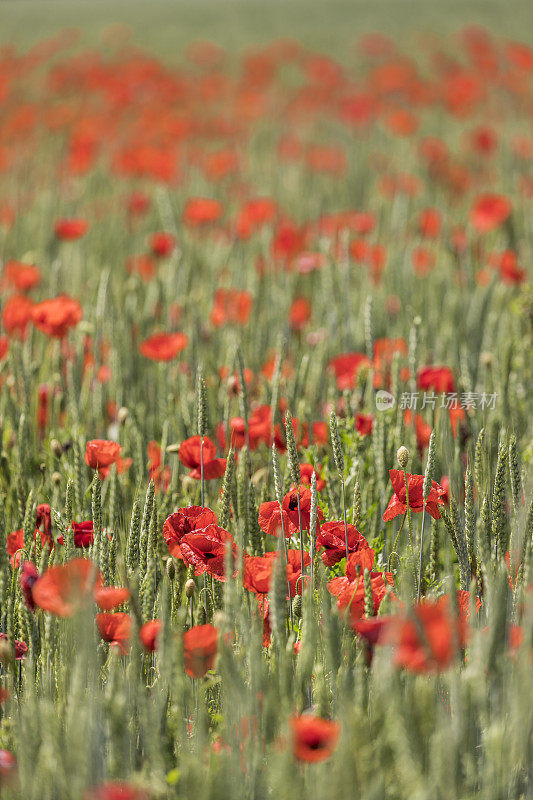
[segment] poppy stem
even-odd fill
[[[422,570],[423,554],[424,531],[425,517],[426,508],[424,504],[422,512],[422,518],[421,529],[420,542],[419,563],[418,578],[417,597],[417,601],[420,601],[421,593]]]
[[[283,514],[283,509],[280,504],[281,522],[282,534],[283,538],[286,569],[287,572],[288,566],[288,548],[285,533]],[[288,595],[289,601],[289,615],[290,621],[291,631],[294,630],[293,614],[290,582],[287,578]]]
[[[343,514],[345,537],[345,541],[346,561],[348,561],[349,553],[348,539],[347,520],[346,506],[345,493],[345,485],[344,478],[341,482],[342,491]]]
[[[301,574],[303,579],[304,571],[304,544],[303,539],[302,520],[301,515],[300,496],[299,492],[301,487],[297,486],[297,503],[299,524],[300,540],[301,569]]]
[[[204,441],[202,435],[200,445],[200,462],[201,484],[201,503],[202,509],[204,506],[204,497],[205,493],[204,482],[204,474],[203,455],[203,451]]]

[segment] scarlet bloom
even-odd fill
[[[89,228],[88,222],[82,219],[59,219],[54,225],[54,232],[57,238],[64,240],[75,240],[84,236],[87,232]]]
[[[412,613],[416,619],[406,615],[398,616],[383,638],[384,643],[391,643],[395,648],[395,664],[408,670],[419,673],[435,672],[451,666],[456,654],[456,647],[463,648],[466,643],[468,632],[468,625],[465,619],[454,615],[449,603],[426,600],[413,606]]]
[[[183,214],[183,221],[186,226],[193,228],[216,222],[221,218],[223,211],[222,205],[218,201],[208,198],[190,198],[187,202]]]
[[[11,286],[19,292],[26,292],[39,285],[41,281],[41,270],[36,266],[12,260],[6,263],[3,272],[2,283]]]
[[[245,556],[243,567],[243,585],[247,590],[257,594],[267,594],[270,589],[274,560],[279,557],[279,553],[275,552],[269,552],[262,556]]]
[[[364,567],[368,562],[368,550],[363,550],[359,553],[352,554],[349,558],[346,570],[348,576],[335,578],[328,582],[327,587],[329,592],[337,598],[337,606],[342,615],[348,610],[350,624],[363,617],[365,612],[365,589],[363,577]],[[381,604],[386,595],[388,587],[392,585],[392,573],[370,572],[370,583],[372,594],[373,613],[377,614]],[[356,572],[355,567],[359,567],[359,573]],[[370,551],[373,562],[373,550]]]
[[[117,461],[122,447],[116,442],[108,440],[91,440],[87,442],[85,456],[85,462],[91,469],[104,469],[110,466]]]
[[[454,377],[450,368],[446,366],[423,366],[418,370],[417,377],[417,383],[419,388],[425,390],[432,389],[438,393],[453,393],[455,390]]]
[[[502,195],[482,195],[476,199],[470,211],[470,221],[474,228],[482,233],[490,232],[498,227],[508,219],[511,213],[512,209],[510,201]]]
[[[94,540],[93,520],[88,520],[80,523],[72,522],[71,526],[74,532],[74,545],[79,548],[90,547]],[[57,544],[64,545],[64,538],[61,534],[57,539]]]
[[[189,476],[200,481],[202,474],[202,463],[203,465],[203,476],[205,480],[210,480],[218,478],[224,474],[226,467],[226,459],[216,457],[216,446],[209,437],[196,435],[185,440],[181,443],[178,455],[179,459],[184,465],[190,469]]]
[[[9,345],[8,340],[6,336],[0,336],[0,361],[6,356],[9,350]]]
[[[303,715],[291,719],[291,725],[293,741],[293,754],[297,760],[311,763],[325,760],[331,757],[335,749],[340,732],[340,725],[333,721],[310,715]]]
[[[58,338],[63,338],[71,328],[76,326],[82,318],[83,314],[81,306],[77,300],[71,298],[66,295],[59,295],[58,297],[41,302],[34,306],[32,310],[32,321],[35,326],[49,337]]]
[[[355,425],[357,431],[360,435],[364,436],[368,435],[372,433],[374,418],[373,414],[356,414]]]
[[[301,521],[301,526],[303,530],[308,530],[310,523],[311,499],[311,491],[309,486],[302,485],[298,487],[294,487],[287,493],[283,499],[282,506],[284,512],[297,531],[299,530]],[[318,507],[318,520],[323,520],[323,515],[322,510]],[[298,496],[300,503],[300,511],[298,511]]]
[[[203,677],[209,670],[213,669],[218,649],[218,629],[208,623],[207,625],[194,626],[183,635],[184,657],[185,671],[191,677],[197,679]]]
[[[172,333],[163,333],[155,334],[145,340],[140,344],[139,349],[142,355],[152,360],[166,362],[171,360],[187,347],[189,339],[187,335],[182,332],[176,332]]]
[[[310,301],[304,297],[297,297],[292,303],[289,312],[289,321],[291,329],[295,331],[301,331],[308,322],[311,316],[312,309]]]
[[[361,353],[349,353],[333,357],[329,362],[328,367],[333,370],[335,375],[337,388],[342,391],[346,389],[354,389],[356,384],[358,372],[361,368],[370,367],[371,363],[367,356]]]
[[[170,554],[176,558],[181,559],[182,557],[180,546],[181,539],[187,534],[198,529],[203,529],[218,522],[215,514],[211,509],[198,506],[192,506],[184,508],[180,508],[166,519],[163,526],[163,536],[167,545]]]
[[[331,567],[346,557],[346,547],[344,522],[340,521],[329,521],[322,525],[316,537],[316,542],[317,548],[324,548],[324,552],[320,555],[325,565]],[[354,525],[348,523],[347,527],[348,535],[348,553],[352,553],[365,550],[369,550],[370,570],[373,563],[374,553],[370,548],[364,536],[358,531]]]
[[[260,527],[264,532],[277,537],[280,533],[282,526],[282,513],[278,501],[267,501],[260,504],[259,511],[258,523]],[[283,526],[286,538],[290,538],[298,530],[291,522],[287,514],[283,511]]]
[[[320,476],[317,470],[310,464],[300,464],[300,480],[301,484],[307,485],[311,484],[312,475],[314,474],[316,478],[317,491],[321,491],[325,487],[325,482]]]
[[[8,335],[24,338],[28,324],[31,321],[34,303],[24,295],[14,295],[8,299],[3,305],[1,319],[4,329]]]
[[[93,595],[95,601],[100,608],[105,611],[110,611],[126,602],[130,596],[130,592],[126,587],[104,586],[99,585],[95,587]]]
[[[389,473],[394,490],[394,493],[383,515],[383,521],[389,521],[407,511],[407,496],[404,473],[400,470],[390,469]],[[423,511],[423,488],[424,476],[407,474],[409,501],[409,506],[412,512],[419,513]],[[441,515],[438,506],[444,504],[445,490],[433,480],[425,505],[427,512],[435,519],[439,519]]]
[[[305,586],[305,575],[302,579],[301,562],[301,553],[299,549],[288,549],[287,579],[291,590],[291,596],[293,597],[297,594],[301,595]],[[304,551],[304,556],[303,561],[304,569],[310,565],[311,559],[308,552]]]
[[[123,782],[110,781],[100,784],[85,792],[82,800],[149,800],[150,795],[145,791],[130,784]]]
[[[161,620],[156,619],[146,622],[139,631],[139,637],[144,648],[149,652],[154,652],[157,648],[157,641],[162,628],[162,624]]]
[[[170,255],[176,246],[176,238],[171,233],[163,232],[156,232],[150,238],[150,248],[153,254],[158,257],[165,257]]]
[[[22,569],[19,576],[19,583],[24,600],[26,605],[29,610],[34,611],[36,607],[33,597],[33,588],[39,577],[39,573],[33,562],[25,561],[22,566]]]
[[[81,605],[89,599],[94,585],[98,579],[98,573],[94,565],[91,561],[83,559],[75,559],[63,565],[51,566],[35,583],[32,590],[33,601],[38,607],[55,615],[65,617],[72,616]]]
[[[28,648],[27,644],[24,641],[14,640],[14,646],[15,660],[23,660],[27,652]],[[9,642],[9,637],[4,633],[0,633],[0,641]],[[0,767],[1,770],[1,764]]]
[[[226,543],[230,543],[234,555],[236,550],[231,534],[216,524],[211,524],[203,529],[194,531],[181,537],[180,548],[183,559],[187,565],[194,566],[196,575],[208,573],[218,580],[223,581],[227,580],[224,570]]]
[[[103,640],[117,647],[119,651],[122,655],[126,655],[129,651],[131,635],[132,622],[129,614],[120,612],[116,613],[111,613],[103,612],[96,615],[95,621]]]
[[[251,293],[246,290],[240,290],[232,288],[226,289],[219,289],[215,292],[213,308],[210,315],[211,323],[216,327],[220,327],[226,324],[244,325],[248,322],[253,304],[253,299]]]

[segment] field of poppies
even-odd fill
[[[30,42],[13,16],[0,35],[0,795],[8,800],[296,800],[525,800],[533,796],[533,507],[531,502],[533,291],[533,23],[508,35],[491,6],[491,24],[451,24],[438,34],[419,27],[358,30],[356,16],[337,16],[312,39],[312,21],[246,38],[246,11],[238,41],[193,27],[180,31],[176,50],[162,18],[147,29],[147,48],[136,23],[93,19],[85,30],[41,20],[42,34]]]

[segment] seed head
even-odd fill
[[[195,593],[196,587],[195,581],[192,579],[188,579],[185,584],[185,591],[186,597],[190,599],[191,598],[193,597]]]
[[[397,460],[402,470],[406,469],[409,459],[409,451],[405,446],[401,446],[397,452]]]

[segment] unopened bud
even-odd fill
[[[169,579],[169,580],[173,581],[175,578],[176,572],[176,568],[174,560],[171,558],[169,558],[166,563],[166,572]]]
[[[129,411],[126,407],[122,407],[118,410],[117,415],[117,419],[119,423],[123,425],[128,417],[129,415]]]
[[[56,458],[60,458],[63,453],[63,447],[60,442],[56,439],[55,438],[50,441],[50,447],[52,451],[52,452]]]
[[[190,579],[186,581],[185,586],[185,591],[186,597],[190,599],[191,598],[193,597],[196,589],[196,585],[194,579]]]
[[[405,446],[401,446],[397,452],[397,460],[401,468],[404,470],[406,469],[409,459],[409,451]]]
[[[175,443],[168,445],[166,448],[166,453],[171,454],[180,452],[179,451],[180,447],[180,443]]]
[[[302,615],[302,595],[296,595],[293,599],[292,604],[292,608],[293,614],[296,618],[300,619]]]

